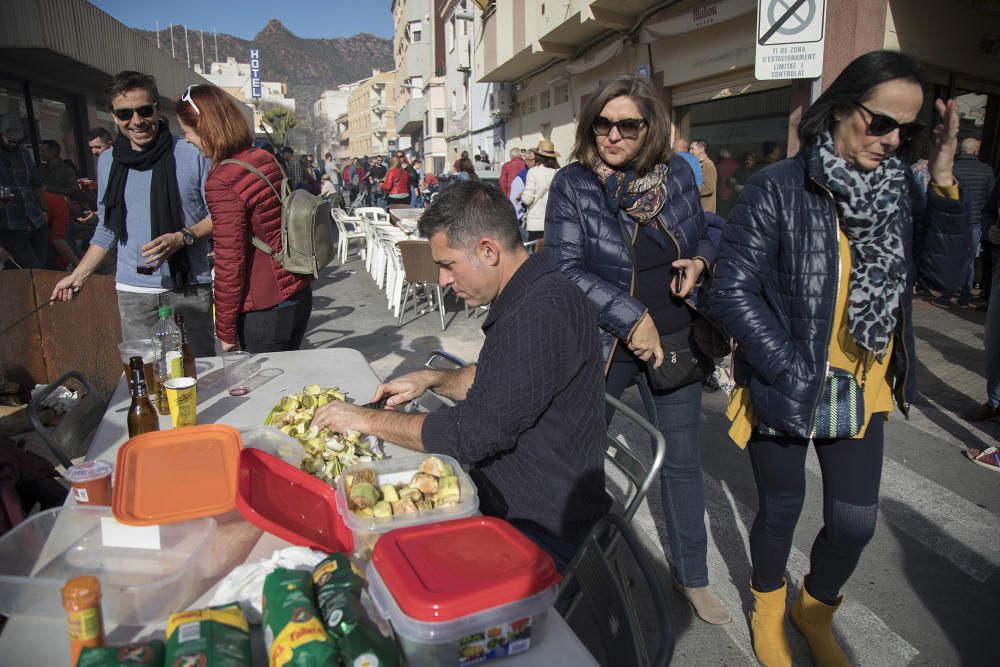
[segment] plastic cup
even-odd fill
[[[188,377],[167,379],[164,383],[172,424],[174,428],[196,425],[196,379]]]
[[[252,374],[252,366],[249,352],[243,351],[233,351],[222,354],[225,378],[229,394],[233,396],[241,396],[249,393],[250,389],[249,381]]]
[[[113,466],[110,462],[98,460],[84,462],[71,467],[65,472],[64,476],[71,484],[72,493],[78,505],[93,505],[110,506],[112,499],[112,481]]]
[[[121,361],[124,367],[125,376],[127,380],[130,394],[132,390],[131,381],[131,375],[129,365],[131,357],[138,356],[142,357],[148,393],[152,400],[159,393],[158,373],[157,368],[160,355],[160,342],[148,337],[147,339],[135,339],[122,342],[118,346]]]

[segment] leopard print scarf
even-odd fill
[[[605,198],[612,213],[616,214],[621,208],[640,225],[651,225],[656,224],[658,213],[667,200],[667,189],[668,165],[661,163],[655,165],[652,171],[639,178],[634,170],[619,171],[606,164],[600,157],[595,155],[591,167],[598,177],[604,189]]]
[[[876,355],[880,363],[886,352],[899,316],[900,299],[905,288],[907,271],[902,235],[901,203],[907,188],[902,162],[895,156],[890,156],[871,172],[858,171],[837,155],[831,134],[826,133],[819,138],[818,150],[827,187],[833,192],[839,216],[840,227],[848,238],[851,260],[848,307],[849,331],[860,346]]]

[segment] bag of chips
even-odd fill
[[[263,588],[263,616],[264,638],[270,667],[326,667],[335,663],[337,653],[334,643],[328,635],[319,617],[313,596],[313,583],[309,572],[278,568],[266,576]]]
[[[165,654],[165,647],[163,641],[157,640],[135,642],[122,646],[111,646],[87,647],[83,649],[77,662],[77,667],[129,667],[137,665],[148,665],[152,667],[160,667],[164,664]]]
[[[364,581],[360,573],[343,553],[337,553],[322,561],[313,571],[317,604],[327,630],[336,643],[346,665],[364,664],[369,667],[403,667],[402,655],[394,640],[383,635],[376,624],[370,620],[361,601]],[[358,663],[359,658],[365,661]]]
[[[249,628],[245,617],[237,603],[215,607],[174,613],[169,616],[166,631],[166,665],[197,665],[201,667],[243,667],[251,663]]]

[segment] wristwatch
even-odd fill
[[[190,246],[195,243],[196,239],[192,233],[186,228],[181,230],[182,239],[184,246]]]

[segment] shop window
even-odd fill
[[[539,109],[547,109],[551,107],[551,95],[550,91],[546,90],[539,93]]]
[[[753,154],[752,159],[759,160],[762,144],[766,142],[777,142],[782,148],[782,156],[787,145],[790,88],[785,87],[771,90],[676,107],[673,111],[676,136],[692,139],[704,139],[708,144],[709,157],[718,163],[721,153],[737,160],[748,154]]]

